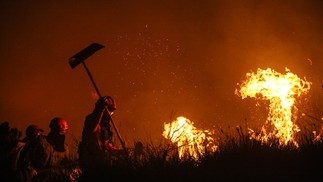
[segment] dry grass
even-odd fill
[[[238,126],[235,133],[228,134],[224,132],[217,138],[220,139],[218,151],[214,153],[207,153],[197,161],[188,156],[184,159],[180,159],[175,145],[167,142],[158,144],[150,143],[143,144],[143,150],[141,155],[136,155],[132,152],[130,156],[130,163],[122,159],[118,159],[110,168],[96,173],[97,175],[93,176],[92,180],[107,179],[113,178],[121,181],[139,180],[150,181],[203,181],[207,180],[218,181],[315,181],[318,179],[323,179],[322,167],[323,161],[323,141],[313,142],[313,137],[309,136],[300,136],[299,140],[300,147],[296,149],[293,145],[281,147],[278,141],[271,141],[270,144],[264,144],[254,140],[250,140],[247,133],[242,128]]]

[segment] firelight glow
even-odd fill
[[[182,116],[180,116],[174,121],[170,123],[164,123],[164,130],[162,134],[165,138],[170,140],[173,143],[177,143],[179,158],[183,159],[183,158],[187,157],[193,157],[193,159],[197,160],[207,152],[205,151],[214,152],[217,150],[218,146],[214,144],[214,139],[210,136],[212,132],[205,130],[200,130],[195,128],[190,120]]]
[[[308,92],[310,88],[311,83],[306,81],[305,77],[303,81],[296,75],[290,72],[289,68],[285,68],[287,74],[281,74],[270,68],[265,70],[258,68],[256,73],[252,72],[246,74],[246,79],[240,86],[240,90],[235,92],[235,93],[243,98],[252,97],[257,99],[270,100],[268,117],[265,125],[263,125],[260,134],[256,134],[253,130],[249,129],[250,134],[251,137],[266,143],[273,140],[278,139],[281,146],[283,146],[292,143],[298,148],[298,144],[295,140],[295,134],[300,131],[299,127],[292,122],[292,111],[296,97],[298,97]]]

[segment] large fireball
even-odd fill
[[[270,100],[268,117],[266,123],[262,128],[261,132],[258,136],[253,132],[251,136],[255,138],[264,142],[267,142],[272,139],[278,139],[280,145],[286,145],[292,142],[295,146],[299,146],[295,140],[295,134],[300,130],[298,126],[292,122],[292,111],[294,104],[296,98],[309,91],[311,83],[306,81],[306,79],[301,79],[296,75],[290,72],[290,70],[286,67],[286,74],[281,74],[270,68],[265,70],[258,68],[256,73],[252,72],[246,74],[246,79],[240,86],[240,90],[236,90],[236,94],[240,96],[244,99],[248,97],[252,97],[257,99]]]

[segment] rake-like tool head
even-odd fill
[[[73,56],[69,59],[69,63],[72,69],[74,68],[97,51],[103,48],[104,48],[104,46],[100,44],[96,43],[92,43],[92,44],[82,50]]]

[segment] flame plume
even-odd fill
[[[207,150],[214,153],[217,149],[217,145],[214,144],[214,139],[210,136],[212,132],[205,130],[199,130],[194,127],[192,122],[188,119],[182,116],[180,116],[174,121],[170,123],[164,125],[164,130],[162,134],[166,139],[170,139],[171,143],[176,143],[178,147],[179,158],[183,158],[186,156],[190,156],[194,158],[192,159],[198,160],[200,156],[203,156]]]
[[[291,142],[297,147],[299,146],[295,140],[295,134],[300,131],[299,127],[292,122],[292,109],[294,104],[295,98],[309,91],[311,83],[306,81],[306,79],[302,80],[296,75],[290,72],[289,68],[285,68],[286,74],[279,73],[274,70],[269,68],[265,70],[258,68],[257,73],[246,73],[246,79],[241,85],[238,93],[236,89],[236,94],[241,96],[243,99],[247,97],[253,97],[259,99],[266,100],[270,100],[268,117],[266,123],[262,128],[261,133],[257,135],[251,130],[251,137],[262,141],[263,142],[267,142],[271,139],[278,139],[280,145],[286,145]]]

